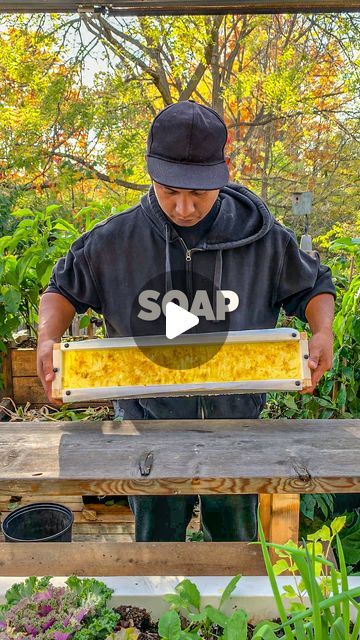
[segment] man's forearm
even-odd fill
[[[61,338],[66,330],[70,325],[75,315],[75,309],[71,303],[63,296],[58,293],[46,293],[41,297],[39,311],[39,341],[48,340],[60,341]]]
[[[45,294],[41,297],[39,311],[39,325],[37,355],[37,371],[49,401],[59,404],[62,402],[52,399],[52,383],[55,378],[55,371],[53,368],[53,347],[54,343],[59,342],[64,333],[71,323],[75,313],[75,308],[65,297],[59,294],[50,292]]]
[[[305,315],[309,324],[312,334],[309,344],[309,366],[311,370],[311,386],[303,390],[302,393],[312,393],[323,375],[327,371],[332,367],[333,351],[333,342],[332,325],[334,313],[334,297],[330,294],[325,293],[314,296],[308,303],[305,310]]]
[[[324,293],[315,296],[310,300],[306,307],[305,314],[306,317],[313,335],[322,332],[327,332],[332,333],[332,326],[334,315],[334,297],[330,294]]]

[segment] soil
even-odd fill
[[[138,640],[160,640],[160,637],[157,631],[157,623],[152,620],[150,615],[145,608],[141,608],[124,605],[114,609],[121,617],[115,630],[118,631],[124,628],[134,627],[140,631],[140,635],[138,636]],[[206,640],[217,640],[222,635],[223,631],[219,626],[213,624],[212,632],[214,633]],[[248,640],[252,640],[253,634],[254,626],[250,624],[248,626]],[[180,616],[182,629],[185,629],[189,624],[187,620],[184,616]],[[276,636],[282,639],[283,635],[282,633]],[[278,619],[274,622],[280,622]]]
[[[138,640],[159,640],[160,637],[157,631],[157,623],[152,620],[150,615],[145,608],[141,608],[124,605],[114,609],[121,617],[115,630],[118,631],[123,628],[134,627],[140,631],[140,635],[138,636]]]
[[[12,348],[17,348],[21,349],[26,348],[36,348],[37,346],[37,339],[33,337],[24,337],[26,338],[20,340],[17,342],[13,341],[9,342],[9,346]]]

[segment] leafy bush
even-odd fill
[[[60,205],[52,205],[41,211],[34,212],[29,209],[20,210],[13,212],[12,216],[20,220],[12,234],[3,236],[0,240],[0,252],[3,256],[0,266],[0,350],[5,350],[5,342],[11,339],[13,334],[23,323],[33,335],[36,335],[37,314],[40,294],[43,289],[48,283],[52,269],[56,261],[67,252],[71,244],[79,235],[78,230],[66,220],[55,216]]]
[[[360,264],[360,239],[338,238],[329,245],[330,256],[325,261],[331,268],[337,292],[336,309],[334,321],[334,355],[333,368],[322,378],[314,395],[296,393],[298,394],[269,393],[266,407],[262,414],[262,418],[301,418],[306,419],[351,418],[360,417],[360,371],[358,366],[360,359],[360,312],[359,308],[360,280],[359,270]],[[301,331],[306,331],[306,325],[296,318],[292,318],[289,324]],[[284,322],[283,316],[280,322]]]
[[[6,343],[12,339],[13,335],[20,327],[25,326],[31,336],[36,337],[37,331],[39,296],[48,284],[53,267],[59,258],[67,253],[71,245],[79,236],[80,232],[76,224],[80,223],[87,232],[97,223],[115,211],[110,211],[97,203],[80,210],[75,218],[75,225],[58,215],[62,205],[51,205],[42,211],[33,211],[29,209],[16,210],[10,215],[14,225],[10,234],[0,237],[0,253],[2,257],[0,264],[0,352],[6,351]],[[80,328],[86,327],[90,320],[90,316],[84,315],[80,322]]]
[[[278,632],[283,632],[282,636],[288,640],[358,640],[360,631],[360,606],[356,600],[360,594],[360,587],[349,589],[346,564],[339,534],[345,523],[345,517],[335,518],[331,525],[308,537],[312,542],[301,549],[290,540],[285,546],[266,542],[260,521],[259,526],[260,541],[266,566],[280,618],[280,624],[269,621],[259,623],[252,640],[275,640],[279,637]],[[287,586],[282,597],[275,576],[289,569],[293,575],[299,575],[296,592],[292,586]],[[335,538],[340,571],[323,553],[320,540],[328,541],[328,546]],[[268,546],[276,549],[281,559],[273,567],[269,555]],[[350,618],[350,603],[355,608],[355,621],[353,626]],[[285,609],[283,597],[291,598],[290,612]],[[309,598],[310,606],[305,605],[304,597]]]
[[[261,523],[259,523],[260,542],[268,575],[277,607],[279,621],[264,620],[257,625],[250,636],[252,627],[248,625],[246,612],[238,608],[229,616],[222,611],[223,604],[230,598],[241,576],[235,576],[226,587],[217,608],[210,605],[201,608],[200,594],[195,584],[186,578],[175,587],[175,593],[166,595],[165,599],[171,606],[170,610],[161,616],[159,623],[159,635],[164,640],[196,640],[200,638],[211,639],[216,637],[222,640],[246,640],[250,637],[254,640],[276,640],[281,637],[290,640],[358,640],[360,632],[360,606],[356,599],[360,594],[360,587],[349,589],[343,550],[339,535],[344,528],[346,517],[334,518],[329,528],[325,526],[313,535],[308,536],[308,543],[304,546],[299,546],[291,541],[284,545],[266,543]],[[295,589],[292,584],[285,586],[281,594],[275,577],[285,572],[290,572],[295,581]],[[336,540],[339,562],[339,571],[328,558],[329,551],[334,540]],[[279,558],[273,567],[268,550],[270,546],[277,551]],[[355,608],[355,620],[353,625],[350,619],[350,604]],[[285,607],[285,600],[291,601],[289,606]],[[323,542],[328,544],[325,552]]]

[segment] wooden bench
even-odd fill
[[[269,540],[278,542],[297,537],[300,493],[337,493],[360,492],[360,420],[177,420],[171,421],[142,421],[75,423],[3,423],[0,428],[0,494],[5,496],[18,495],[120,495],[157,494],[161,495],[261,493],[261,516]],[[231,575],[240,572],[246,575],[263,575],[264,567],[259,546],[239,542],[217,543],[24,543],[12,544],[1,542],[0,547],[0,576],[55,575]]]

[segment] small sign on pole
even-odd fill
[[[299,216],[305,216],[305,224],[304,233],[301,237],[300,245],[300,249],[301,249],[310,255],[315,256],[316,252],[313,251],[312,246],[312,239],[309,233],[309,221],[308,217],[311,213],[312,203],[312,198],[313,194],[310,190],[305,192],[292,192],[292,210],[294,215]]]
[[[292,204],[293,214],[299,216],[306,215],[310,215],[311,211],[312,203],[312,191],[307,191],[305,192],[296,192],[292,193]]]

